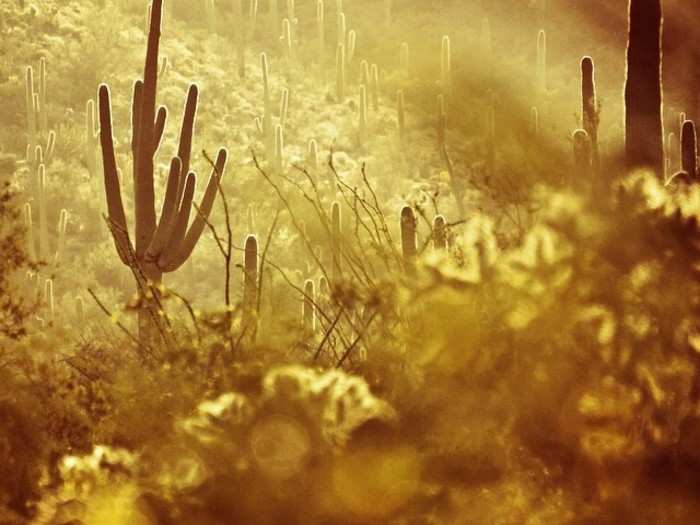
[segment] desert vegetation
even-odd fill
[[[700,8],[675,0],[516,1],[400,0],[8,0],[0,3],[0,248],[0,523],[57,525],[390,524],[692,524],[700,511],[700,285],[700,190],[695,119],[700,118],[700,31],[693,25]]]

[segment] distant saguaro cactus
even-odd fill
[[[345,52],[345,45],[341,43],[337,45],[336,60],[336,96],[337,102],[342,103],[345,98],[345,81],[346,83],[345,72],[346,61]]]
[[[313,280],[308,279],[305,283],[304,288],[304,296],[302,302],[302,326],[305,331],[310,332],[315,331],[316,322],[315,307],[314,305],[315,301],[315,288]]]
[[[190,170],[191,150],[199,90],[195,84],[190,86],[185,107],[177,156],[172,158],[159,222],[156,217],[154,186],[154,162],[166,124],[167,110],[162,105],[156,113],[156,100],[158,76],[158,60],[163,0],[153,0],[143,80],[137,80],[134,85],[132,109],[132,150],[134,170],[135,243],[130,238],[122,197],[115,153],[110,90],[104,83],[99,88],[100,136],[104,169],[105,190],[108,210],[108,219],[118,255],[124,264],[134,270],[140,290],[147,289],[146,300],[151,302],[156,289],[153,285],[158,285],[162,280],[163,273],[177,270],[191,255],[205,227],[214,202],[227,160],[227,150],[220,149],[195,219],[189,226],[197,175]],[[152,301],[147,308],[140,310],[139,321],[140,330],[147,337],[153,333],[153,305]]]
[[[451,47],[450,38],[447,34],[442,37],[441,48],[441,87],[443,94],[448,95],[451,90],[451,80],[452,68]]]
[[[97,176],[99,133],[99,125],[96,117],[95,104],[94,100],[90,99],[86,104],[85,130],[86,132],[85,155],[85,159],[90,177],[93,181]]]
[[[406,42],[402,42],[400,49],[400,55],[399,59],[401,72],[403,73],[404,77],[408,78],[410,70],[410,55],[409,44]]]
[[[691,180],[695,180],[698,174],[697,165],[697,140],[695,124],[691,121],[687,120],[683,123],[681,135],[681,169],[690,175]]]
[[[313,170],[317,170],[319,167],[319,162],[318,145],[316,139],[310,139],[308,143],[307,150],[307,162]]]
[[[325,51],[325,7],[324,0],[318,0],[316,7],[316,23],[318,46],[318,59],[319,63],[323,63]]]
[[[586,132],[590,140],[594,165],[597,164],[598,148],[598,129],[599,121],[595,81],[595,74],[594,63],[591,57],[586,56],[581,60],[581,71],[582,127]]]
[[[397,124],[399,136],[400,141],[404,139],[405,133],[405,104],[404,91],[400,89],[397,92]]]
[[[533,106],[530,110],[529,130],[532,137],[536,139],[539,135],[539,113],[538,108]]]
[[[660,177],[663,173],[664,165],[663,140],[661,67],[662,57],[661,39],[662,33],[662,11],[661,0],[629,0],[629,25],[627,55],[627,75],[625,89],[625,146],[626,164],[629,169],[640,168],[648,168],[654,170]]]
[[[404,206],[401,211],[400,217],[401,239],[403,257],[406,263],[410,262],[417,254],[416,226],[417,226],[415,215],[413,209],[409,206]]]
[[[433,220],[433,238],[434,248],[437,250],[442,250],[447,249],[447,227],[445,218],[441,215],[437,215]]]
[[[243,296],[242,307],[243,305],[243,320],[245,329],[249,329],[248,326],[254,321],[258,298],[258,245],[256,235],[248,235],[245,241],[244,256],[244,273]]]
[[[540,30],[538,34],[537,41],[536,70],[536,89],[539,97],[546,95],[547,89],[547,52],[546,33],[544,30]]]
[[[360,145],[364,145],[367,133],[367,94],[365,85],[360,85],[358,112],[359,112],[358,135],[359,139],[358,141]]]

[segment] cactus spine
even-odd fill
[[[662,13],[661,0],[629,0],[629,26],[627,56],[627,75],[625,89],[625,148],[626,164],[629,169],[640,168],[649,168],[661,176],[664,167],[663,140],[661,72],[662,51],[661,47],[662,25]]]
[[[681,169],[686,172],[693,181],[696,179],[698,173],[697,166],[697,142],[696,129],[694,124],[691,120],[687,120],[683,123],[681,135]]]
[[[417,253],[416,226],[417,226],[415,215],[413,209],[409,206],[404,206],[401,211],[400,218],[401,238],[402,252],[405,263],[410,263],[415,257]]]
[[[204,229],[218,191],[218,186],[226,166],[227,150],[220,149],[195,219],[188,228],[197,177],[189,168],[198,96],[198,87],[192,84],[188,91],[181,131],[178,152],[172,159],[160,219],[156,218],[154,187],[154,160],[164,129],[167,113],[164,107],[156,109],[158,62],[163,0],[153,0],[143,80],[135,81],[132,111],[132,150],[134,170],[135,236],[133,245],[130,237],[122,198],[115,151],[112,124],[111,94],[108,85],[102,84],[99,89],[100,137],[102,147],[105,187],[109,222],[118,255],[124,264],[135,270],[140,290],[142,286],[161,283],[163,273],[177,270],[191,255]],[[139,317],[140,329],[147,335],[152,332],[152,312],[142,308]]]

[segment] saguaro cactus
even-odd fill
[[[447,227],[445,218],[441,215],[436,215],[433,221],[433,236],[434,248],[437,250],[442,250],[447,249]]]
[[[360,85],[359,101],[358,110],[359,114],[358,121],[359,119],[358,128],[358,141],[360,145],[363,145],[365,141],[367,132],[367,97],[366,86]]]
[[[325,7],[324,0],[318,0],[316,8],[316,24],[318,44],[318,57],[319,63],[323,63],[323,60],[325,52]]]
[[[356,30],[350,30],[348,33],[347,42],[347,46],[346,61],[348,66],[352,65],[355,54],[357,38]]]
[[[417,225],[415,215],[413,210],[409,205],[402,208],[400,217],[401,239],[403,257],[405,262],[407,263],[411,262],[417,253],[416,227]]]
[[[156,100],[158,76],[158,59],[163,0],[153,0],[143,80],[137,80],[134,85],[132,109],[132,150],[134,171],[135,243],[131,241],[124,208],[118,174],[114,143],[110,89],[103,83],[99,88],[100,136],[104,169],[104,175],[109,224],[118,254],[122,262],[134,270],[140,289],[161,282],[163,273],[177,270],[191,255],[205,227],[214,202],[227,159],[227,151],[223,148],[219,150],[214,167],[194,220],[188,229],[197,177],[190,167],[191,149],[199,91],[196,85],[190,86],[185,107],[177,156],[172,157],[160,219],[156,218],[154,187],[154,161],[166,123],[167,109],[161,106],[156,113]],[[141,330],[149,331],[153,312],[142,308],[139,319]]]
[[[310,332],[315,331],[316,319],[314,303],[315,301],[315,286],[313,280],[308,279],[305,283],[304,288],[304,296],[302,302],[302,326],[305,331]]]
[[[284,167],[284,128],[279,124],[275,126],[274,154],[273,165],[276,172],[279,173],[283,171]]]
[[[536,70],[536,83],[537,91],[539,96],[545,96],[547,89],[547,56],[546,33],[544,30],[540,30],[538,34],[537,43]]]
[[[399,139],[403,140],[405,133],[405,99],[403,90],[399,89],[397,92],[397,128],[398,126]]]
[[[661,67],[662,59],[661,39],[662,31],[662,13],[661,0],[629,0],[629,28],[627,54],[627,75],[625,89],[625,145],[626,161],[628,169],[647,168],[654,170],[660,177],[663,173],[664,164],[663,145],[662,101]]]
[[[336,96],[337,102],[342,103],[345,97],[345,63],[346,65],[345,56],[345,47],[342,43],[337,45],[336,60]]]
[[[695,126],[692,121],[687,120],[683,123],[681,135],[681,170],[687,172],[692,181],[696,179],[698,171],[697,168],[697,139]]]
[[[402,42],[400,49],[400,70],[407,79],[409,77],[410,59],[410,55],[409,44],[406,42]]]
[[[97,175],[99,132],[99,127],[96,116],[94,100],[90,99],[86,104],[85,131],[86,129],[85,155],[85,159],[91,180],[95,179]]]
[[[247,44],[253,39],[257,25],[258,7],[258,0],[251,0],[249,5],[248,20],[244,20],[242,0],[234,0],[234,15],[236,19],[236,24],[234,24],[236,31],[235,37],[237,45],[238,63],[238,72],[240,78],[245,78],[246,60],[246,52]]]
[[[539,134],[539,112],[536,106],[530,109],[530,114],[529,129],[530,133],[533,138],[538,138]]]
[[[446,95],[450,93],[451,87],[451,72],[452,68],[451,59],[451,50],[450,37],[446,35],[442,37],[441,50],[441,86],[442,92]]]
[[[243,301],[242,300],[244,329],[249,330],[250,323],[254,322],[258,296],[258,247],[257,238],[253,235],[248,235],[245,241],[244,270]]]
[[[26,203],[24,207],[24,217],[26,233],[27,251],[30,261],[35,262],[58,264],[63,258],[65,251],[65,243],[68,220],[68,210],[62,209],[59,215],[56,233],[56,250],[51,255],[50,250],[47,215],[45,210],[40,207],[46,203],[39,202],[39,229],[38,236],[39,244],[37,245],[32,214],[32,207],[30,203]]]
[[[584,57],[581,62],[581,86],[582,108],[582,127],[586,132],[590,140],[594,164],[597,164],[598,144],[598,129],[599,121],[596,92],[594,63],[591,57]]]

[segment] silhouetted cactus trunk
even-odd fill
[[[661,0],[629,0],[629,30],[627,54],[627,76],[625,90],[626,146],[625,150],[627,167],[631,169],[638,168],[648,168],[654,170],[660,177],[663,173],[664,164],[663,141],[661,64],[662,60],[661,40],[662,30],[662,13]]]

